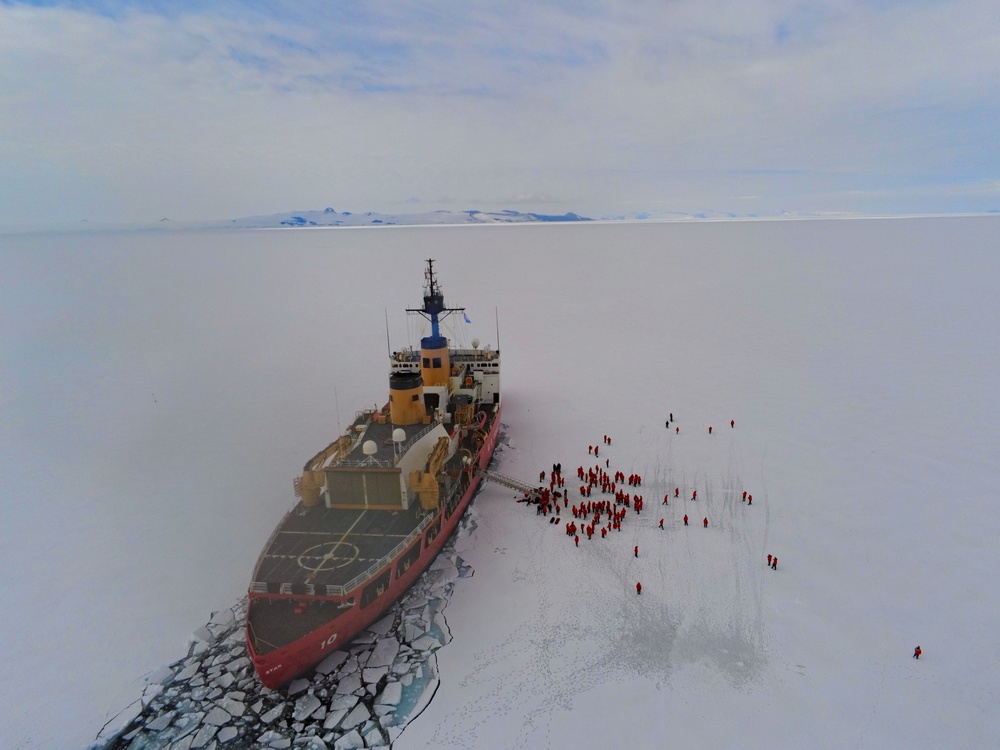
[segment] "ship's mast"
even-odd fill
[[[444,297],[436,278],[433,266],[433,259],[428,259],[425,274],[425,290],[422,308],[414,309],[407,309],[407,312],[418,313],[430,321],[431,325],[431,336],[421,339],[421,348],[426,349],[436,349],[447,346],[447,341],[440,333],[440,321],[448,315],[454,312],[464,312],[464,308],[449,308],[445,307]]]

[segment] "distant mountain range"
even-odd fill
[[[361,213],[339,212],[332,208],[321,210],[293,212],[250,217],[232,220],[227,225],[242,228],[294,227],[369,226],[452,224],[482,224],[548,222],[569,222],[590,221],[590,219],[571,212],[561,215],[555,215],[507,210],[494,212],[477,210],[455,211],[444,210],[415,214],[384,214],[370,211]]]

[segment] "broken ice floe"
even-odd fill
[[[472,576],[472,569],[456,553],[453,539],[409,592],[363,634],[318,664],[313,674],[292,681],[285,688],[273,690],[260,685],[245,649],[243,626],[247,604],[245,599],[231,609],[214,613],[207,624],[195,632],[186,658],[148,674],[139,714],[116,732],[99,738],[103,750],[222,750],[226,748],[258,750],[344,750],[348,748],[389,748],[403,730],[430,702],[439,684],[435,652],[452,638],[444,613],[457,579]],[[464,518],[456,539],[471,532],[475,525],[473,511]]]

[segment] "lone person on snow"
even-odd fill
[[[922,654],[922,650],[919,645],[914,649],[913,658],[918,659],[919,659],[921,654]]]
[[[637,595],[641,595],[641,589],[642,591],[641,583],[637,581],[636,586]]]

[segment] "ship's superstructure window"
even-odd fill
[[[440,368],[442,365],[442,360],[440,357],[437,357],[433,358],[433,367],[436,368]]]
[[[424,356],[423,361],[423,367],[425,368],[429,368],[430,366],[430,358]]]

